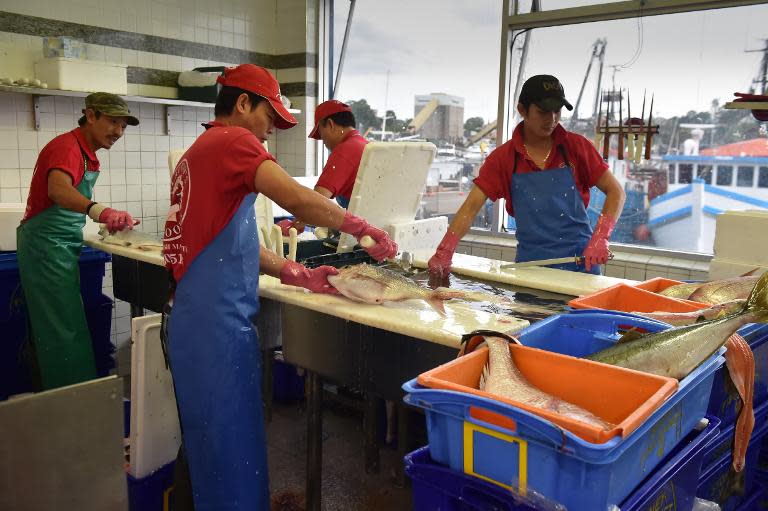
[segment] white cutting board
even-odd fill
[[[429,168],[436,154],[436,148],[434,144],[423,142],[377,142],[367,144],[363,153],[348,208],[349,212],[363,218],[372,224],[385,229],[392,224],[401,224],[413,221],[419,207]],[[356,245],[355,238],[347,234],[343,234],[338,245],[338,252],[348,252]]]
[[[156,314],[132,319],[131,399],[130,436],[130,474],[136,478],[143,478],[176,458],[181,439],[176,403],[171,374],[166,367],[160,341],[160,314]]]
[[[453,255],[451,271],[457,274],[489,281],[576,296],[581,296],[593,293],[621,283],[636,285],[638,281],[543,267],[530,267],[501,269],[500,266],[509,262],[464,254],[457,253]],[[427,268],[427,262],[434,252],[435,251],[419,251],[414,254],[413,265],[420,268]]]

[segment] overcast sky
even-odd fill
[[[585,74],[593,42],[601,36],[608,39],[602,84],[611,86],[614,65],[621,66],[615,74],[616,87],[630,88],[633,115],[639,114],[644,88],[655,95],[654,115],[671,116],[693,110],[708,110],[712,99],[731,100],[733,91],[745,91],[758,71],[761,55],[744,51],[764,47],[768,32],[768,4],[756,6],[606,22],[533,30],[525,76],[541,73],[554,74],[560,78],[571,103],[575,103]],[[381,113],[385,107],[396,112],[398,118],[413,117],[414,95],[443,92],[465,98],[465,118],[480,116],[487,120],[496,118],[497,105],[501,0],[357,0],[349,46],[338,98],[344,100],[365,99]],[[582,118],[591,112],[596,86],[596,62],[582,99]],[[337,0],[336,51],[340,50],[348,3],[343,0]],[[562,7],[564,0],[542,0],[543,8]]]

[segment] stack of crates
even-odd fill
[[[715,375],[707,413],[721,420],[721,438],[714,441],[705,458],[698,492],[699,496],[719,503],[724,510],[745,509],[763,490],[757,467],[757,461],[764,438],[768,432],[768,410],[765,405],[768,394],[768,324],[751,324],[743,327],[738,332],[750,344],[755,360],[755,376],[753,406],[755,410],[755,425],[750,442],[744,470],[737,474],[730,463],[734,424],[741,409],[741,400],[726,367],[721,367]],[[590,309],[608,309],[606,313],[628,317],[637,317],[627,313],[634,311],[650,312],[654,311],[685,312],[707,308],[707,304],[661,296],[658,292],[682,282],[663,278],[654,278],[634,286],[620,284],[585,297],[574,299],[569,304],[576,309],[577,315],[594,313]]]
[[[721,353],[717,353],[679,383],[678,390],[658,408],[633,432],[601,444],[587,442],[541,418],[510,405],[471,394],[421,387],[415,380],[405,383],[406,402],[425,410],[429,440],[428,450],[417,451],[406,457],[406,470],[414,481],[415,510],[557,509],[557,502],[571,511],[607,509],[611,506],[640,510],[665,508],[690,511],[697,490],[702,462],[712,441],[720,435],[720,420],[714,416],[703,422],[709,401],[715,373],[725,363]],[[668,329],[668,325],[639,317],[592,313],[553,316],[522,331],[519,338],[523,345],[577,357],[583,357],[610,346],[630,327],[653,332]]]
[[[768,436],[768,343],[768,325],[752,324],[744,327],[739,332],[752,348],[755,360],[754,411],[755,423],[746,457],[745,468],[739,473],[732,468],[732,452],[735,424],[741,409],[741,400],[730,378],[728,371],[724,368],[716,374],[708,410],[709,413],[718,417],[722,423],[720,435],[712,441],[705,452],[702,472],[698,485],[697,496],[719,503],[723,511],[756,509],[752,503],[763,498],[764,491],[763,484],[768,481],[759,467],[759,457],[768,458],[768,446],[765,441]]]

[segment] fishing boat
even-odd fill
[[[668,249],[686,251],[711,253],[713,249],[716,216],[727,210],[768,210],[768,138],[759,138],[703,150],[697,155],[666,155],[660,158],[667,175],[667,192],[651,199],[648,214],[648,224],[656,245]]]

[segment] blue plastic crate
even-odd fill
[[[719,419],[712,417],[708,417],[708,424],[704,429],[691,432],[667,457],[648,479],[643,482],[620,506],[621,511],[657,511],[663,509],[672,509],[680,511],[690,510],[693,505],[697,489],[704,451],[709,443],[719,434]]]
[[[521,343],[527,346],[577,357],[584,357],[613,346],[623,333],[632,328],[645,332],[657,332],[671,328],[668,324],[634,315],[624,314],[614,314],[603,311],[596,312],[592,311],[578,314],[561,314],[555,315],[533,324],[521,331],[517,336]]]
[[[552,316],[521,331],[518,338],[525,345],[569,355],[583,357],[609,347],[620,337],[621,333],[631,327],[653,332],[671,328],[671,325],[621,311],[598,311],[586,309],[572,311],[567,314]],[[756,367],[753,406],[757,407],[768,398],[768,324],[748,324],[738,331],[750,345],[754,354]],[[732,424],[736,419],[741,408],[741,400],[731,380],[727,368],[723,365],[715,375],[707,414],[718,417],[723,425]]]
[[[488,510],[509,511],[533,511],[535,507],[520,502],[520,498],[515,494],[498,486],[441,465],[431,459],[428,447],[423,447],[405,456],[404,460],[406,473],[412,480],[413,511],[484,511]]]
[[[741,473],[737,473],[731,468],[732,461],[730,453],[726,454],[713,464],[703,469],[697,492],[697,497],[719,503],[722,511],[751,510],[756,508],[746,507],[746,503],[755,491],[761,488],[757,478],[757,462],[760,450],[757,444],[751,444],[747,452],[745,467]]]
[[[724,363],[723,357],[716,353],[679,383],[678,390],[637,429],[625,438],[615,437],[603,444],[590,443],[544,419],[507,404],[475,395],[421,387],[414,379],[403,384],[407,403],[425,410],[430,450],[433,459],[450,467],[520,492],[532,489],[548,498],[566,505],[569,511],[586,511],[603,510],[624,500],[640,482],[650,475],[655,468],[704,416],[715,371]],[[471,412],[474,407],[497,414],[509,426],[505,428],[475,418]]]
[[[129,503],[129,511],[168,511],[167,501],[173,485],[174,479],[174,461],[165,465],[146,477],[137,479],[128,474],[127,479]]]
[[[720,433],[706,448],[704,453],[703,466],[708,467],[726,455],[730,456],[732,451],[735,427],[735,423],[727,424],[721,424],[721,429]],[[755,443],[758,453],[763,449],[762,442],[768,432],[768,403],[764,403],[754,410],[755,423],[750,442],[750,449]]]
[[[766,489],[764,483],[756,481],[755,487],[747,499],[738,507],[736,511],[755,511],[761,509],[768,509],[768,501],[766,501]]]
[[[305,377],[298,374],[296,367],[281,360],[275,359],[273,365],[273,400],[280,402],[291,402],[304,400],[305,395]]]

